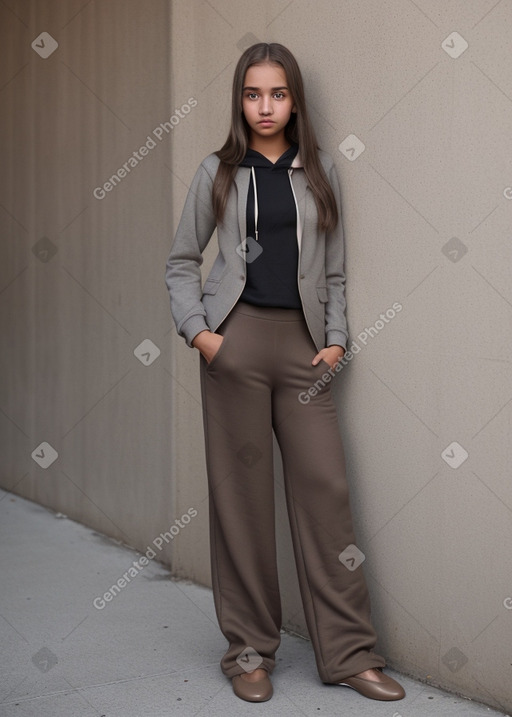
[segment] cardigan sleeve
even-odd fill
[[[202,303],[201,268],[203,261],[202,253],[209,242],[216,226],[211,197],[213,182],[213,178],[202,162],[196,172],[189,189],[170,253],[166,263],[165,282],[169,291],[171,312],[179,335],[185,339],[188,346],[192,346],[192,341],[199,332],[210,329],[206,321],[206,312]]]

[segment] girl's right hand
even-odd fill
[[[219,349],[223,341],[223,336],[208,330],[204,330],[197,334],[192,341],[192,345],[198,349],[208,363],[210,363]]]

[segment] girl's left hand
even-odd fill
[[[343,347],[334,345],[323,349],[314,357],[312,361],[312,365],[316,366],[322,359],[329,365],[331,369],[335,367],[339,360],[343,358],[345,351]]]

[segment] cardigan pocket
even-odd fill
[[[327,287],[325,286],[317,286],[316,288],[319,301],[322,303],[327,303],[328,299],[327,291]]]
[[[219,287],[221,283],[221,280],[213,279],[208,278],[205,282],[202,289],[203,294],[214,295],[216,294]]]

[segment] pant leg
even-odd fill
[[[276,560],[274,502],[273,451],[270,388],[266,377],[268,354],[264,341],[267,336],[260,324],[254,326],[237,313],[236,307],[218,331],[225,336],[221,347],[209,365],[201,356],[201,380],[209,494],[210,550],[214,601],[220,628],[230,645],[221,662],[221,669],[228,678],[259,666],[271,673],[275,666],[275,653],[280,643],[281,609]],[[257,654],[245,667],[236,660],[248,648],[253,648]]]
[[[371,622],[370,600],[361,564],[352,571],[338,557],[349,545],[358,545],[353,528],[345,469],[345,460],[336,411],[330,392],[331,383],[320,378],[330,369],[324,361],[312,368],[311,361],[316,352],[305,322],[284,325],[282,331],[281,362],[276,354],[275,362],[282,369],[273,394],[273,416],[275,433],[282,452],[286,495],[293,545],[305,615],[315,654],[319,676],[325,682],[336,682],[369,668],[386,665],[384,658],[373,652],[377,637]],[[315,385],[317,393],[305,394],[319,379],[323,382]],[[310,396],[309,402],[305,402],[304,395]]]

